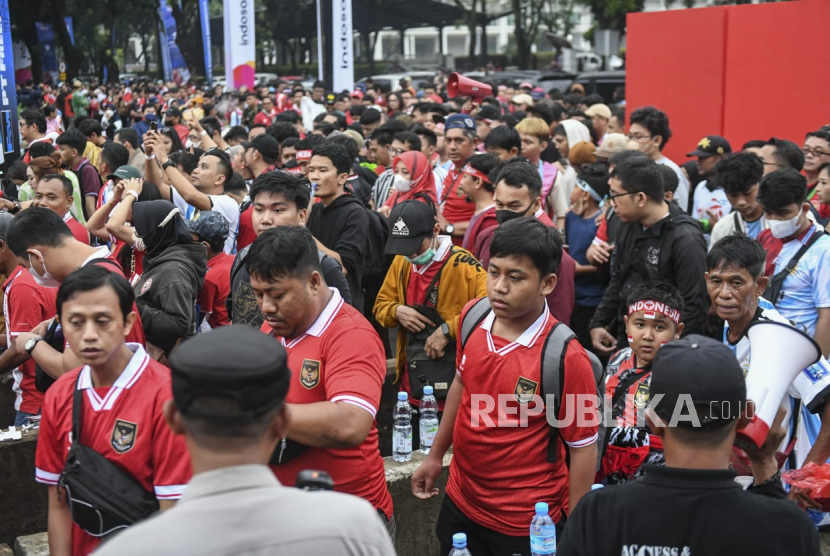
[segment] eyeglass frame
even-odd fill
[[[616,198],[635,194],[639,193],[641,192],[635,191],[617,194],[612,194],[609,190],[609,192],[606,198],[608,202],[613,204],[616,205]]]
[[[811,155],[818,157],[825,156],[830,156],[830,152],[821,151],[814,148],[812,149],[806,146],[801,149],[802,153],[806,156]]]

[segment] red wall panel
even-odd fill
[[[711,8],[630,14],[627,19],[627,73],[626,78],[627,116],[638,107],[652,105],[667,113],[673,135],[664,149],[664,154],[678,163],[686,161],[686,153],[692,151],[702,136],[720,133],[723,107],[724,54],[727,8]]]
[[[767,139],[773,135],[791,140],[801,145],[805,134],[830,122],[830,34],[826,28],[830,19],[830,3],[826,0],[807,0],[803,1],[730,7],[726,53],[726,93],[724,134],[736,149],[749,139]]]

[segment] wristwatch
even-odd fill
[[[445,322],[446,323],[442,323],[440,327],[441,331],[443,334],[448,340],[452,340],[449,327],[447,323]]]
[[[166,171],[169,167],[176,167],[177,165],[176,163],[169,159],[162,165],[162,169]]]
[[[35,348],[38,343],[44,339],[40,336],[36,336],[31,338],[24,344],[24,350],[30,357],[32,352]]]
[[[454,225],[452,224],[447,224],[445,227],[445,231],[448,235],[452,235],[454,233],[455,229]]]

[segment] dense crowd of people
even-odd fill
[[[416,411],[428,385],[437,399],[440,425],[434,437],[422,434],[413,410],[413,448],[430,448],[411,481],[415,498],[432,499],[446,453],[453,455],[436,531],[443,555],[451,552],[454,533],[465,532],[471,554],[530,554],[529,527],[536,501],[547,502],[563,554],[672,554],[774,552],[818,554],[816,526],[830,523],[819,502],[797,488],[785,493],[780,471],[828,462],[830,452],[830,214],[830,126],[819,122],[805,138],[759,138],[738,146],[715,134],[688,146],[687,160],[673,161],[662,153],[673,135],[668,115],[656,107],[626,107],[622,89],[606,100],[575,83],[566,91],[545,91],[528,82],[494,82],[491,96],[450,99],[445,74],[417,84],[405,78],[390,91],[371,80],[352,91],[330,91],[318,80],[309,90],[284,80],[236,91],[169,83],[26,85],[19,89],[22,156],[5,171],[0,208],[0,273],[5,279],[1,372],[14,371],[16,426],[40,423],[35,478],[49,488],[49,539],[52,556],[89,554],[106,538],[100,554],[197,553],[235,541],[227,554],[258,554],[269,523],[286,531],[288,542],[270,551],[390,554],[398,527],[378,445],[379,412],[388,359],[394,359],[396,385]],[[791,383],[783,410],[762,447],[738,449],[732,443],[748,417],[741,411],[716,412],[711,401],[747,405],[748,327],[768,320],[809,334],[823,355]],[[573,396],[604,396],[612,418],[552,425],[544,412],[527,414],[535,395],[555,400],[555,415],[564,415]],[[315,502],[275,491],[311,468],[330,474],[335,490],[367,501],[335,496]],[[696,427],[666,426],[679,395],[692,394]],[[263,515],[249,522],[235,516],[256,503]],[[482,412],[482,396],[499,401],[498,411]],[[122,533],[160,508],[166,512]],[[307,526],[326,522],[328,537]],[[84,475],[91,460],[101,472]],[[644,516],[643,504],[660,510]]]

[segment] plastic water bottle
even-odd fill
[[[408,393],[400,391],[397,395],[398,399],[393,416],[394,420],[393,431],[393,461],[404,462],[411,460],[412,446],[412,438],[411,409],[408,400]]]
[[[420,416],[419,420],[420,442],[420,449],[423,454],[429,454],[432,445],[436,437],[439,425],[438,414],[438,405],[433,393],[433,386],[424,386],[423,391],[423,396],[420,402],[419,409]]]
[[[471,556],[470,552],[467,548],[467,538],[465,533],[457,533],[452,536],[453,542],[453,549],[450,551],[449,556]]]
[[[535,506],[535,515],[530,526],[530,532],[531,552],[532,556],[547,555],[555,554],[556,550],[556,532],[555,525],[549,515],[549,505],[545,502],[538,502]]]

